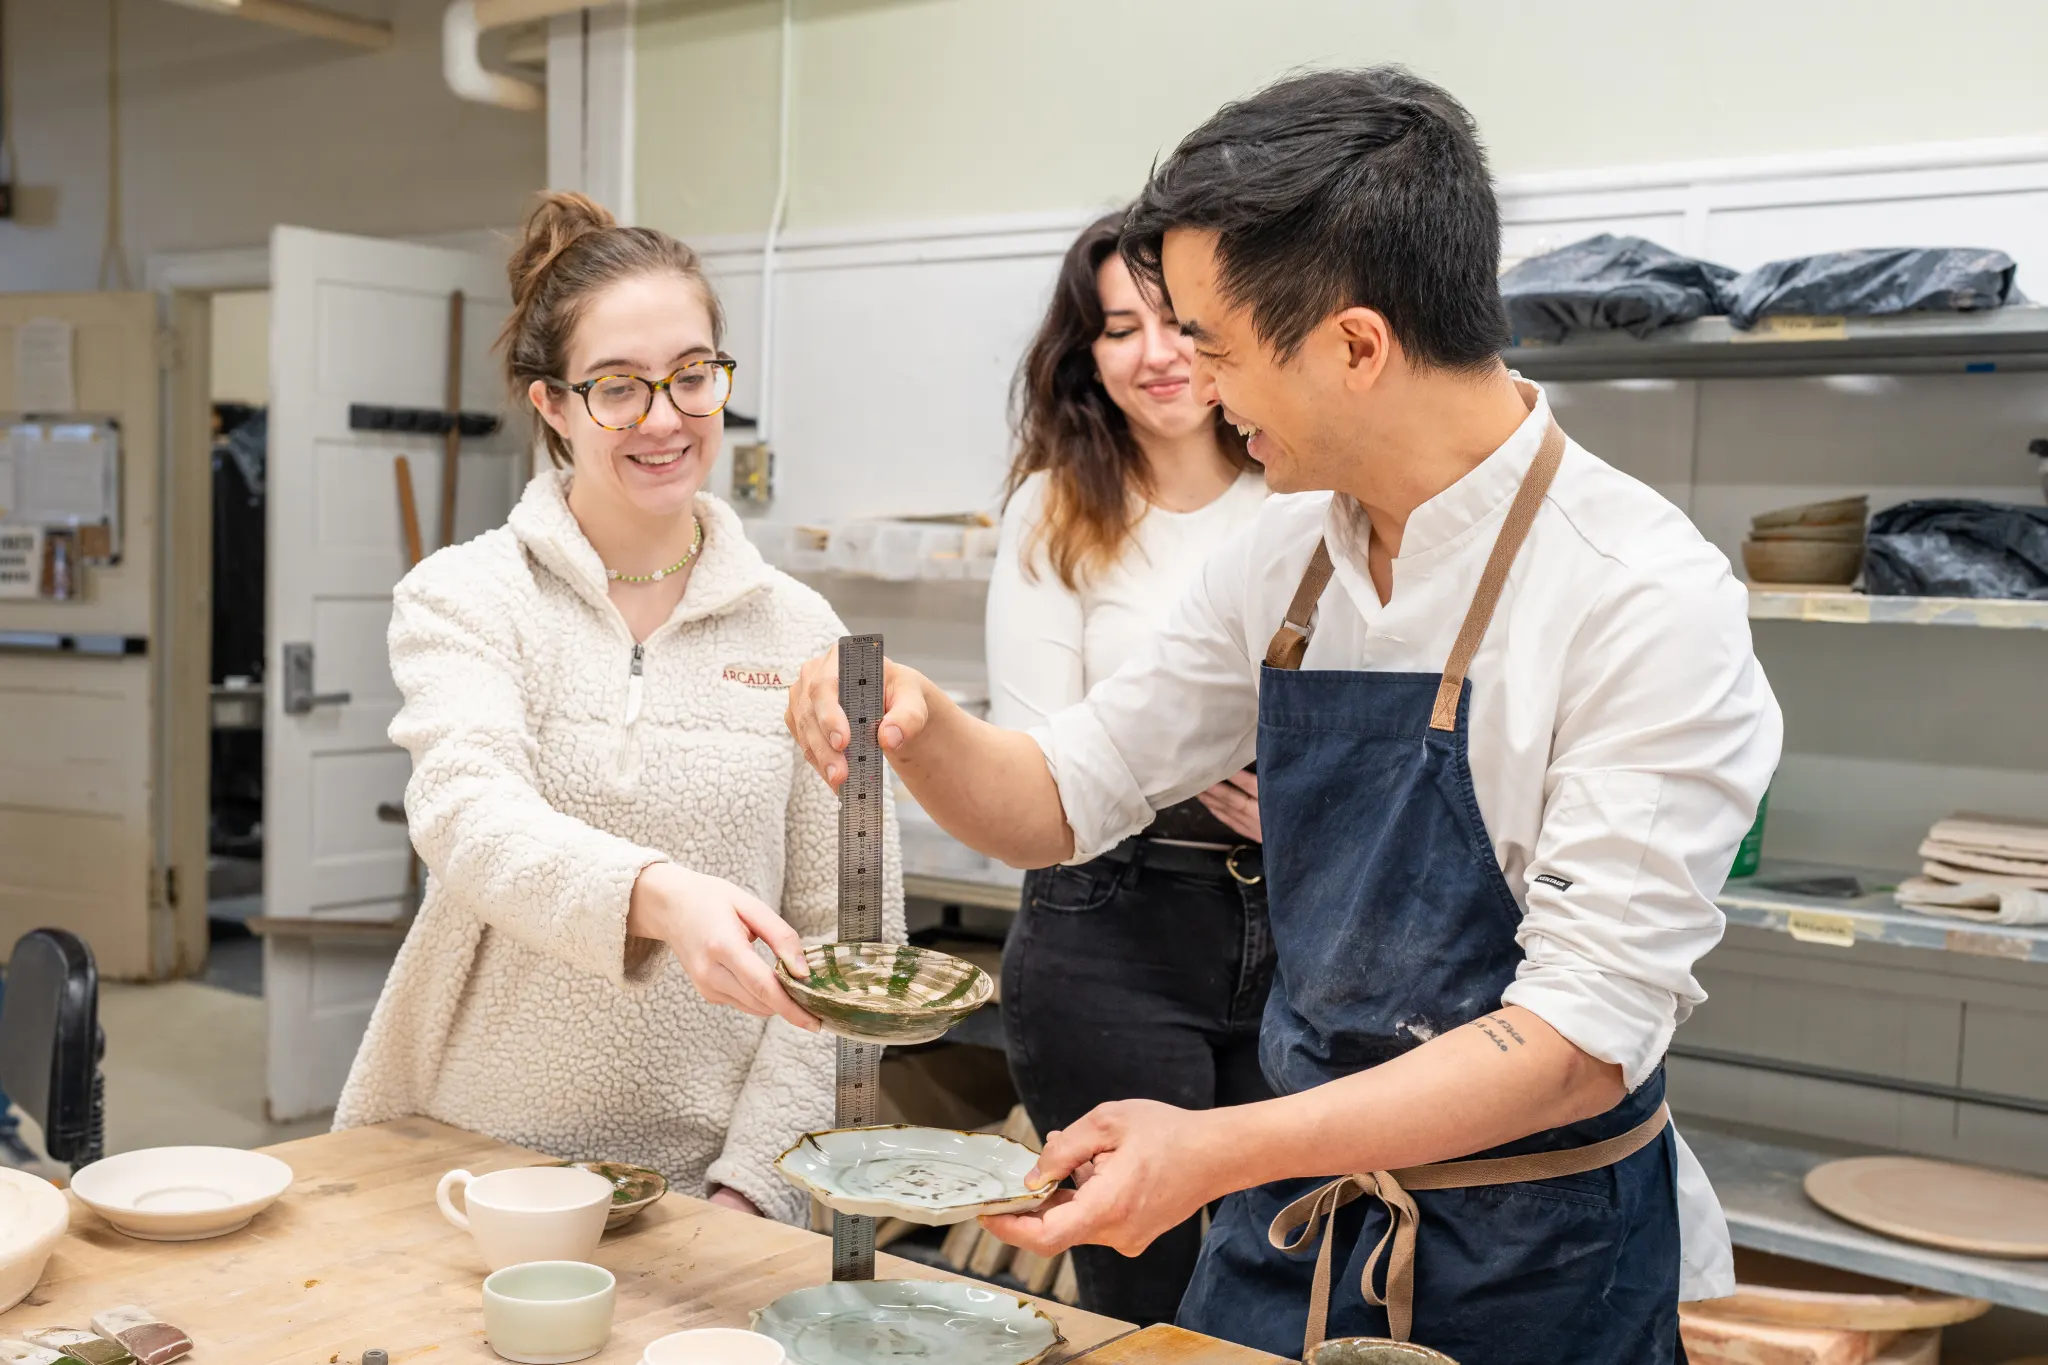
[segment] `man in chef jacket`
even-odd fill
[[[1047,1142],[1037,1176],[1075,1182],[1036,1213],[988,1220],[999,1237],[1045,1255],[1085,1242],[1131,1252],[1220,1199],[1181,1324],[1288,1357],[1330,1334],[1408,1337],[1470,1365],[1633,1365],[1680,1360],[1677,1301],[1733,1292],[1728,1236],[1713,1191],[1664,1112],[1662,1055],[1702,992],[1691,971],[1724,927],[1714,901],[1779,757],[1782,717],[1751,646],[1744,588],[1679,509],[1563,436],[1543,391],[1504,368],[1498,207],[1470,115],[1445,91],[1393,68],[1300,75],[1220,111],[1160,166],[1131,214],[1122,249],[1196,343],[1196,384],[1246,431],[1276,493],[1255,525],[1221,544],[1151,650],[1029,735],[973,720],[912,669],[887,667],[883,750],[924,809],[961,841],[1020,868],[1086,860],[1145,827],[1154,815],[1256,760],[1278,972],[1262,1034],[1262,1064],[1280,1099],[1205,1113],[1138,1101],[1105,1105]],[[791,695],[789,725],[828,782],[844,781],[846,729],[832,655],[809,664]]]

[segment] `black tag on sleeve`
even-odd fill
[[[1535,882],[1550,886],[1560,891],[1568,891],[1573,885],[1572,881],[1550,874],[1540,874],[1532,878]]]

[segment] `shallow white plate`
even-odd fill
[[[753,1329],[782,1343],[791,1365],[881,1365],[914,1360],[927,1365],[1037,1365],[1064,1342],[1053,1321],[1028,1301],[992,1289],[954,1281],[897,1281],[834,1282],[789,1293],[751,1316]]]
[[[230,1148],[194,1146],[144,1149],[108,1157],[77,1172],[71,1180],[71,1192],[121,1232],[144,1240],[185,1241],[215,1237],[238,1230],[285,1192],[295,1177],[288,1164],[270,1155]]]
[[[998,1135],[899,1125],[886,1125],[810,1133],[778,1158],[777,1168],[785,1178],[835,1211],[855,1215],[897,1218],[924,1226],[954,1224],[987,1214],[1022,1212],[1039,1207],[1052,1194],[1052,1185],[1034,1191],[1024,1181],[1037,1159],[1028,1148]]]

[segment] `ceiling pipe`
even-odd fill
[[[478,17],[476,0],[453,0],[444,13],[443,30],[444,79],[452,91],[462,98],[517,111],[535,111],[543,106],[543,88],[535,83],[485,68],[480,57],[480,40],[483,29]]]
[[[311,36],[340,42],[373,51],[387,50],[393,43],[391,25],[341,15],[298,0],[173,0],[188,7],[211,13],[234,16]]]
[[[473,0],[479,26],[485,30],[566,14],[589,8],[603,8],[610,0]]]
[[[480,37],[486,31],[604,6],[605,0],[470,0],[453,0],[443,16],[444,75],[452,91],[466,99],[525,112],[542,107],[543,87],[531,81],[485,68],[480,55]]]

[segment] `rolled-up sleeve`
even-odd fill
[[[1630,1090],[1648,1078],[1662,1059],[1676,1027],[1705,996],[1693,974],[1694,964],[1721,939],[1725,921],[1715,901],[1776,766],[1782,743],[1782,715],[1752,648],[1745,591],[1722,566],[1660,576],[1633,576],[1591,611],[1570,652],[1546,783],[1542,826],[1526,876],[1526,911],[1518,936],[1526,957],[1503,1002],[1527,1007],[1592,1057],[1620,1065]]]
[[[1256,750],[1257,668],[1246,646],[1246,598],[1255,527],[1247,527],[1220,545],[1171,612],[1165,625],[1142,651],[1078,702],[1029,732],[1044,752],[1075,839],[1073,862],[1087,861],[1149,824],[1155,811],[1189,798],[1248,763]]]

